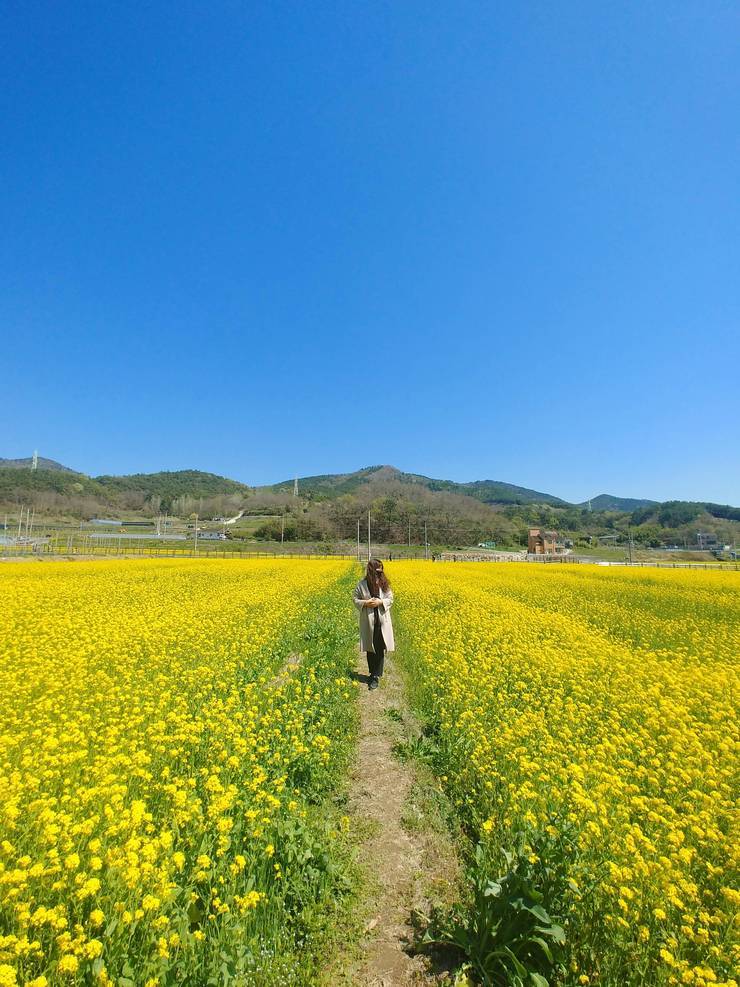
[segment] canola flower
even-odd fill
[[[439,732],[442,781],[474,835],[493,853],[513,846],[517,833],[526,833],[533,863],[539,846],[559,847],[568,868],[567,967],[558,982],[577,984],[735,985],[740,965],[738,867],[740,844],[737,813],[739,725],[740,575],[733,573],[464,564],[399,563],[389,566],[397,597],[406,660],[420,705]]]
[[[348,632],[342,622],[351,569],[344,561],[147,561],[18,564],[0,569],[2,608],[0,683],[0,987],[16,985],[203,983],[216,973],[237,983],[256,983],[254,969],[293,947],[290,915],[318,901],[332,883],[331,863],[324,851],[334,832],[318,832],[309,809],[341,769],[343,739],[351,733],[352,708],[343,672]],[[283,664],[298,649],[304,662]],[[313,855],[313,869],[302,866]]]

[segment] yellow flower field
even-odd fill
[[[274,982],[295,951],[308,952],[300,924],[332,889],[331,827],[313,825],[310,805],[334,782],[352,726],[344,653],[353,631],[344,619],[351,567],[346,562],[159,561],[18,564],[0,569],[2,609],[0,684],[0,985],[90,982],[128,984],[235,982]],[[283,665],[300,648],[304,663]]]
[[[358,567],[339,561],[141,560],[6,565],[0,568],[2,611],[0,681],[0,987],[19,985],[299,984],[317,982],[324,944],[347,888],[346,820],[332,804],[352,753],[357,703],[345,669],[356,657],[356,620],[350,597]],[[494,879],[506,870],[504,850],[520,854],[528,879],[566,935],[547,972],[551,985],[733,985],[738,962],[738,658],[740,651],[740,573],[539,566],[393,562],[387,567],[396,595],[397,655],[424,723],[426,748],[445,792],[471,840],[481,877]]]
[[[397,596],[409,679],[438,744],[437,767],[474,840],[482,840],[491,869],[502,864],[501,849],[511,848],[523,832],[532,868],[552,897],[560,863],[568,873],[561,900],[544,903],[559,912],[566,930],[566,966],[558,982],[578,984],[731,984],[740,963],[737,875],[740,844],[737,822],[740,574],[556,566],[397,563],[388,568]]]

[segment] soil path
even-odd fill
[[[446,971],[433,971],[425,954],[415,954],[414,944],[421,932],[412,924],[415,916],[428,914],[431,901],[447,897],[457,878],[457,866],[449,835],[424,821],[425,790],[433,784],[432,778],[422,778],[412,760],[401,760],[393,753],[396,743],[418,732],[418,727],[407,705],[402,677],[391,656],[386,662],[386,672],[377,691],[368,691],[365,657],[360,655],[358,663],[360,723],[357,761],[350,782],[350,813],[369,833],[361,848],[362,861],[368,875],[369,915],[359,955],[344,971],[349,984],[388,987],[449,982]]]

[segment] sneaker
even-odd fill
[[[370,680],[367,688],[371,691],[377,689],[379,686],[379,681],[377,677],[373,676]]]

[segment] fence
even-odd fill
[[[0,558],[132,558],[254,559],[259,558],[342,559],[363,563],[367,561],[367,548],[357,552],[332,552],[322,548],[307,550],[240,551],[214,548],[196,549],[192,546],[178,548],[162,545],[153,547],[118,544],[108,545],[89,542],[84,545],[66,545],[51,541],[42,543],[0,544]],[[372,557],[388,561],[421,560],[444,562],[530,562],[538,564],[571,564],[649,568],[724,570],[740,570],[740,561],[695,562],[607,561],[588,557],[531,555],[526,558],[442,553],[438,556],[426,555],[422,547],[419,551],[391,552],[382,549],[372,550]]]
[[[367,549],[363,548],[360,552],[330,551],[320,546],[310,549],[239,550],[211,547],[197,549],[192,545],[181,548],[168,545],[148,546],[123,544],[120,540],[109,544],[88,540],[81,544],[71,544],[63,541],[23,542],[16,544],[0,544],[0,557],[47,558],[51,557],[68,558],[137,558],[212,558],[216,559],[281,558],[325,559],[330,558],[367,562]],[[372,550],[372,557],[387,560],[423,560],[425,556],[423,548],[418,551],[390,552],[382,549]]]
[[[721,570],[725,569],[738,570],[740,566],[738,561],[696,562],[629,561],[625,560],[601,560],[589,557],[564,556],[560,557],[552,556],[538,556],[530,555],[525,561],[555,564],[573,564],[636,568],[700,569],[711,570]]]
[[[589,557],[542,555],[529,554],[525,557],[512,555],[508,557],[490,555],[488,556],[458,553],[443,553],[435,558],[442,562],[487,562],[491,563],[512,562],[521,562],[541,564],[549,564],[615,566],[634,568],[704,569],[705,570],[740,570],[740,560],[699,563],[695,562],[621,561],[601,560]]]

